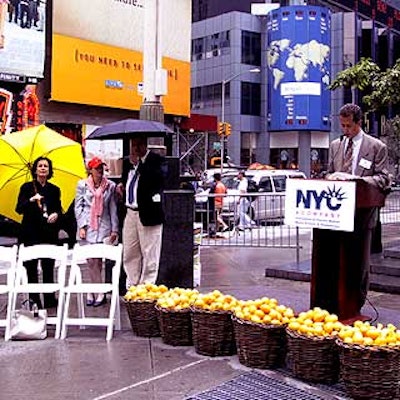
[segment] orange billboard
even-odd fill
[[[115,1],[110,9],[110,0],[96,0],[96,7],[80,0],[59,0],[54,3],[52,57],[52,79],[51,100],[134,110],[139,110],[142,102],[143,76],[143,57],[144,7],[139,7],[140,1],[135,1],[135,6]],[[168,14],[173,7],[163,8],[162,28],[163,36],[162,67],[167,73],[167,94],[161,99],[165,114],[190,115],[190,0],[171,0],[182,14],[182,30],[178,33],[170,25],[173,20]]]

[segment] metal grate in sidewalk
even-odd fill
[[[312,390],[310,392],[291,385],[283,380],[270,377],[255,371],[239,376],[212,389],[186,399],[187,400],[316,400],[339,399],[343,400],[349,399],[344,392],[337,388],[333,388],[329,386],[321,385],[310,386]],[[315,387],[316,392],[321,390],[321,395],[314,393],[310,393]]]

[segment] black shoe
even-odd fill
[[[106,295],[104,295],[102,299],[103,300],[97,301],[98,300],[94,301],[93,305],[94,307],[98,307],[103,305],[106,304],[107,300]]]

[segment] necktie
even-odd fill
[[[130,204],[133,204],[134,200],[134,190],[136,181],[138,177],[140,164],[141,164],[141,161],[139,161],[129,186],[128,195],[128,200]]]
[[[348,142],[344,157],[343,163],[342,172],[351,173],[352,173],[352,169],[353,149],[353,141],[351,137]]]

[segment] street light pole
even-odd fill
[[[260,73],[260,69],[258,68],[254,68],[252,69],[243,71],[236,74],[225,80],[222,80],[221,97],[221,123],[225,124],[225,88],[226,84],[230,82],[239,76],[247,72],[254,73]],[[226,125],[224,125],[224,132],[220,137],[220,166],[221,176],[223,172],[224,149],[225,139],[226,128]]]
[[[222,177],[223,169],[224,152],[225,132],[223,134],[220,135],[220,169],[221,175]],[[223,80],[222,83],[222,87],[221,94],[222,92],[221,112],[221,122],[224,123],[225,115],[225,86],[227,82],[228,81]]]

